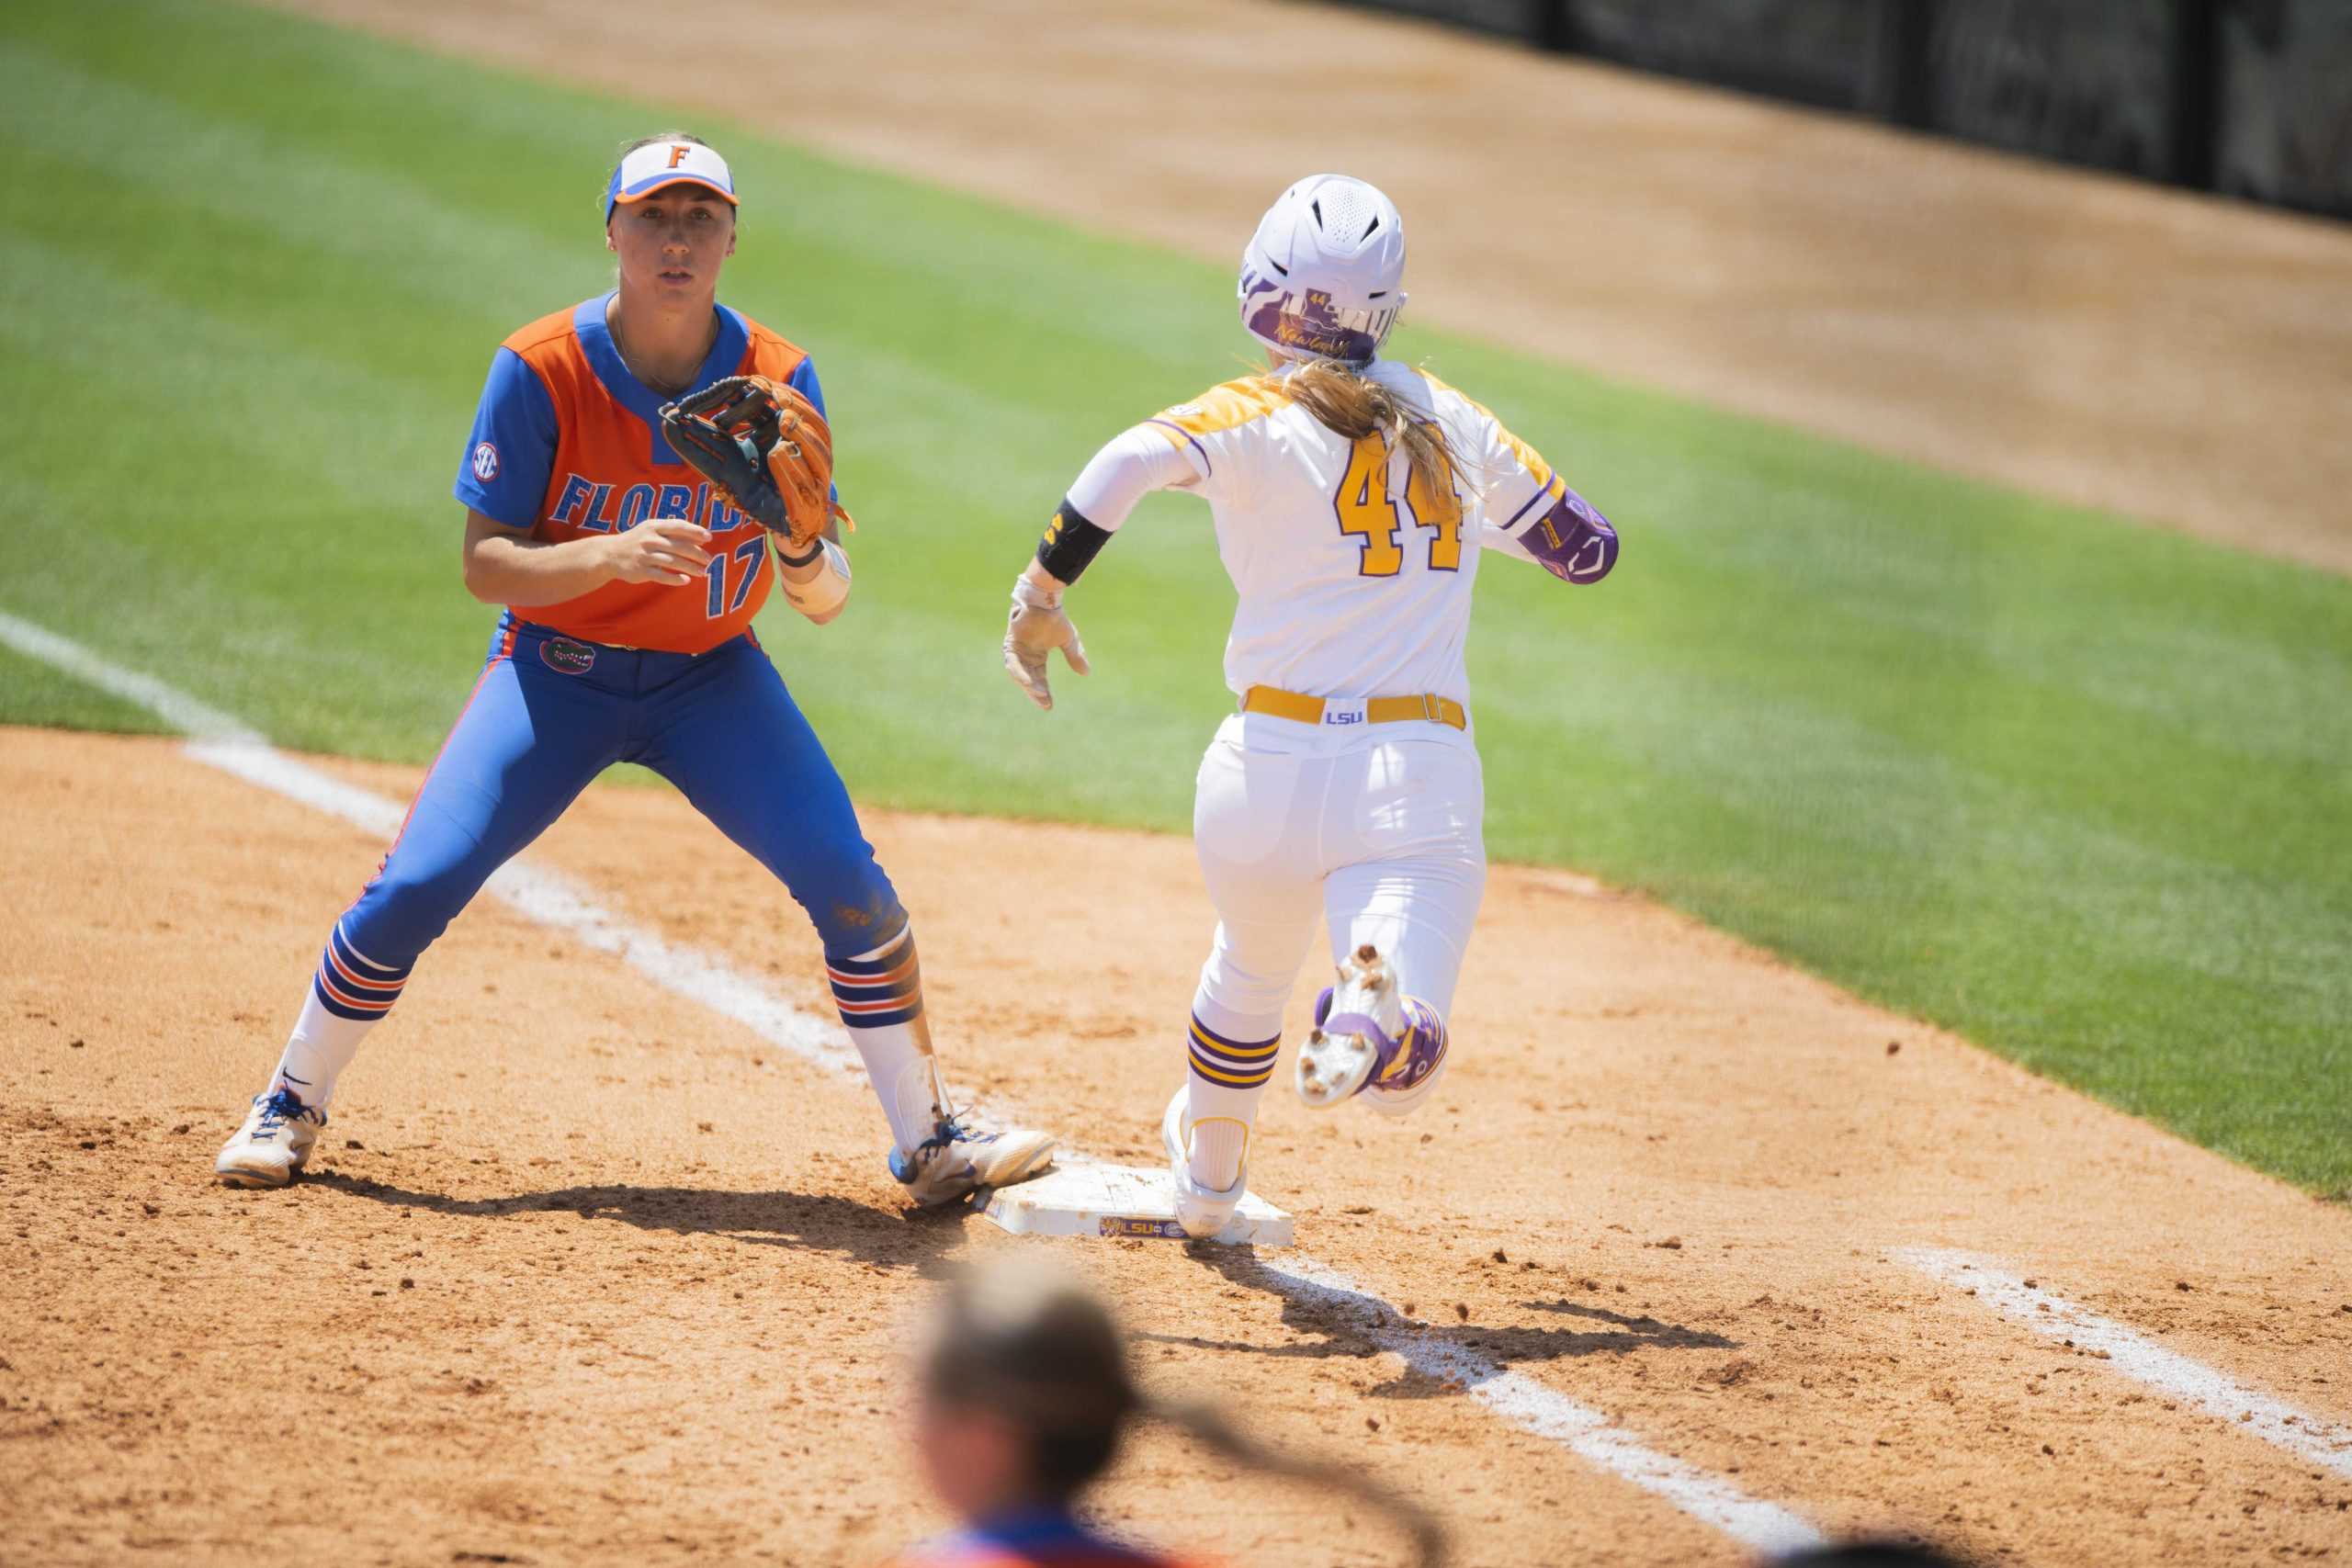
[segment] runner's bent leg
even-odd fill
[[[1325,884],[1326,910],[1333,964],[1367,943],[1391,964],[1400,982],[1408,1025],[1442,1048],[1461,965],[1487,880],[1482,830],[1483,783],[1477,756],[1466,747],[1420,740],[1383,744],[1351,755],[1354,771],[1333,794],[1358,859],[1333,868]],[[1407,1090],[1385,1090],[1375,1081],[1360,1097],[1372,1109],[1403,1115],[1425,1101],[1442,1075],[1448,1055],[1441,1055],[1437,1070]]]

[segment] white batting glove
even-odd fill
[[[1025,572],[1015,580],[1012,594],[1012,605],[1001,650],[1006,671],[1041,709],[1050,710],[1054,704],[1048,682],[1047,654],[1059,648],[1073,673],[1083,676],[1091,671],[1080,635],[1062,607],[1062,591],[1039,586]]]

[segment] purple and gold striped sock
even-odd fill
[[[1228,1190],[1242,1173],[1258,1103],[1273,1073],[1279,1048],[1279,1031],[1265,1040],[1240,1041],[1212,1029],[1202,1021],[1196,1005],[1187,1031],[1188,1168],[1194,1180],[1215,1190]]]
[[[1234,1041],[1208,1028],[1195,1011],[1189,1021],[1188,1056],[1191,1071],[1214,1087],[1240,1089],[1260,1089],[1272,1078],[1279,1045],[1279,1035],[1259,1042]]]

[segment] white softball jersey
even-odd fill
[[[1256,684],[1335,700],[1432,694],[1469,705],[1464,650],[1476,570],[1487,548],[1542,560],[1524,540],[1562,507],[1589,512],[1544,460],[1479,404],[1425,372],[1377,358],[1363,372],[1442,433],[1455,470],[1453,502],[1425,493],[1404,454],[1376,434],[1352,441],[1326,428],[1284,392],[1287,371],[1227,382],[1136,426],[1103,448],[1070,489],[1069,503],[1097,527],[1115,530],[1146,491],[1178,488],[1209,502],[1221,558],[1239,597],[1224,659],[1227,684],[1238,696]]]

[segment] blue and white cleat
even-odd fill
[[[243,1188],[277,1188],[286,1186],[306,1164],[319,1132],[327,1122],[326,1111],[305,1105],[290,1089],[281,1089],[254,1098],[243,1125],[220,1151],[215,1163],[216,1175],[227,1185]]]
[[[938,1207],[956,1202],[981,1190],[1011,1186],[1040,1175],[1051,1166],[1057,1140],[1049,1134],[1015,1127],[983,1132],[967,1127],[953,1113],[937,1121],[932,1136],[910,1154],[894,1149],[888,1162],[892,1176],[904,1186],[921,1207]]]

